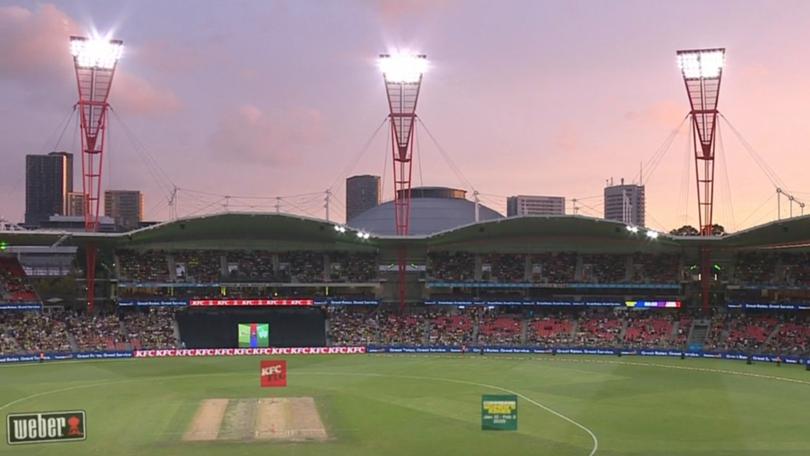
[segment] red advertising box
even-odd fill
[[[287,387],[287,365],[286,360],[264,360],[260,362],[260,373],[261,387]]]

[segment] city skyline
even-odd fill
[[[24,209],[24,156],[58,149],[78,154],[76,125],[64,125],[77,96],[67,37],[92,27],[111,30],[126,46],[110,99],[113,109],[110,146],[105,157],[105,189],[138,188],[145,192],[145,219],[169,219],[170,181],[179,187],[220,194],[263,196],[231,209],[273,211],[274,195],[317,194],[290,200],[289,211],[322,218],[323,192],[331,183],[337,198],[332,214],[343,214],[343,179],[352,174],[383,175],[382,201],[391,200],[390,156],[381,133],[359,160],[354,160],[387,113],[383,83],[373,58],[399,45],[430,55],[418,115],[455,164],[449,167],[424,129],[419,133],[419,170],[414,170],[414,185],[439,185],[480,190],[483,202],[504,213],[506,195],[552,194],[579,199],[580,215],[601,216],[599,197],[606,179],[624,177],[632,181],[690,109],[675,61],[675,49],[724,46],[728,59],[719,108],[798,199],[810,199],[810,189],[803,179],[802,166],[810,134],[805,126],[810,91],[801,84],[810,70],[802,44],[809,36],[810,4],[783,1],[791,8],[765,8],[766,2],[717,2],[702,6],[703,16],[693,19],[688,6],[626,2],[613,6],[586,2],[508,2],[509,8],[478,2],[399,2],[381,1],[332,4],[292,2],[240,3],[231,8],[213,2],[196,9],[183,2],[57,2],[0,6],[0,57],[11,64],[0,69],[0,93],[7,102],[2,108],[0,190],[8,196],[0,204],[0,218],[21,222]],[[715,221],[733,231],[777,218],[775,188],[725,124],[721,124]],[[646,184],[648,225],[665,231],[686,224],[697,225],[693,162],[687,148],[687,124]],[[212,197],[180,190],[178,215],[224,209]],[[655,15],[656,25],[643,19]]]

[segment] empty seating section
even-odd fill
[[[0,257],[0,302],[12,303],[27,302],[35,302],[39,300],[23,269],[15,257]]]
[[[543,345],[557,346],[562,345],[570,345],[572,338],[572,333],[574,326],[574,320],[560,317],[543,317],[531,319],[528,328],[527,338],[529,343],[537,343]]]
[[[494,345],[519,345],[521,342],[521,319],[510,316],[497,316],[487,315],[479,322],[479,342],[484,341],[489,344]]]
[[[665,316],[639,314],[635,314],[628,317],[624,340],[625,340],[625,345],[631,348],[658,347],[672,347],[671,338],[673,330],[673,319]]]

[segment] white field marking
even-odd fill
[[[352,372],[348,373],[334,372],[322,372],[302,371],[297,374],[325,375],[330,376],[338,375],[349,376],[359,376],[382,377],[434,381],[441,381],[475,386],[494,389],[515,395],[538,407],[579,428],[587,433],[593,442],[593,446],[588,456],[594,456],[598,449],[598,440],[593,431],[580,423],[538,402],[523,394],[500,386],[449,378],[390,374],[368,373],[362,373]]]
[[[713,373],[781,381],[806,385],[810,385],[810,381],[786,377],[722,369],[684,366],[680,366],[669,364],[652,363],[595,359],[575,359],[578,355],[571,357],[564,355],[554,357],[547,355],[531,356],[533,355],[514,356],[495,354],[490,354],[486,357],[480,357],[476,356],[474,359],[478,360],[487,358],[498,360],[524,360],[562,362],[589,364],[606,364],[651,367]],[[397,357],[411,357],[415,358],[424,357],[428,357],[448,359],[467,359],[467,355],[421,354],[371,354],[374,356]],[[735,361],[733,360],[722,360],[725,361]],[[470,359],[474,358],[470,355]]]
[[[233,372],[225,373],[201,374],[192,374],[156,377],[149,377],[134,379],[114,380],[77,385],[58,389],[45,391],[22,397],[4,404],[0,405],[0,411],[15,404],[39,397],[63,392],[99,386],[105,386],[130,383],[168,379],[191,378],[201,376],[219,376],[246,375],[242,372],[237,373]]]
[[[678,366],[666,364],[588,359],[578,359],[562,357],[523,356],[517,357],[513,356],[491,355],[487,359],[550,361],[623,365],[654,367],[743,376],[771,380],[783,381],[801,384],[810,385],[808,381],[783,377],[719,369]],[[234,373],[195,374],[144,378],[129,380],[119,380],[79,385],[42,392],[23,397],[7,403],[0,406],[0,410],[21,402],[46,395],[92,387],[173,378],[188,378],[200,376],[219,376],[244,375],[244,373]],[[589,456],[593,456],[597,450],[598,442],[595,435],[585,427],[549,408],[523,395],[497,386],[472,383],[461,380],[447,379],[425,377],[424,379],[442,380],[458,383],[465,383],[497,389],[514,394],[525,399],[529,402],[585,430],[591,435],[595,445]],[[381,356],[397,358],[406,357],[425,358],[467,359],[466,355],[456,356],[421,354],[374,354],[374,356]],[[55,363],[85,363],[119,361],[127,361],[131,359],[123,359],[119,360],[74,360],[58,361]],[[319,373],[319,375],[352,375],[385,376],[382,374],[340,373],[331,372],[329,373]],[[12,364],[0,367],[0,368],[32,366],[39,364]],[[477,357],[473,359],[481,359]]]
[[[335,375],[387,377],[440,381],[490,388],[513,394],[546,411],[582,429],[591,437],[594,445],[588,456],[594,456],[598,448],[598,440],[596,436],[591,430],[572,419],[524,395],[520,393],[498,386],[447,378],[394,375],[371,373],[358,373],[314,372],[302,371],[298,374],[325,375]],[[79,385],[36,393],[9,402],[0,406],[0,410],[21,402],[47,395],[87,388],[145,381],[170,378],[175,379],[202,376],[218,375],[222,376],[235,375],[244,375],[244,373],[232,373],[206,374],[194,374],[144,378],[128,380],[119,380]]]

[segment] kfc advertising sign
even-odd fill
[[[260,362],[260,381],[261,387],[287,387],[287,365],[286,360],[264,360]]]

